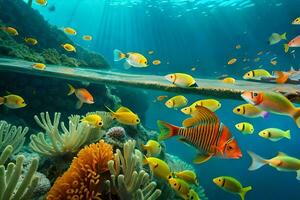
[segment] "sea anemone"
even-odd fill
[[[126,133],[124,128],[122,127],[113,127],[111,128],[110,128],[106,134],[108,137],[113,138],[117,140],[125,141],[124,140],[126,136]]]

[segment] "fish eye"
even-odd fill
[[[241,109],[239,108],[237,108],[237,110],[239,113]]]
[[[257,93],[253,93],[253,95],[255,98],[258,94]]]
[[[178,184],[174,183],[174,187],[175,186]]]
[[[249,76],[250,76],[250,73],[246,74]]]
[[[136,122],[139,122],[141,120],[137,119],[136,118]]]
[[[192,199],[194,199],[193,195],[191,198]]]
[[[172,178],[171,174],[170,176],[169,174],[168,179]]]
[[[234,148],[232,146],[228,146],[228,150],[232,150]]]
[[[221,182],[221,179],[218,179],[219,182]]]
[[[102,124],[102,122],[97,123],[101,126]]]

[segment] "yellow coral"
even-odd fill
[[[114,158],[112,146],[108,144],[102,140],[97,143],[89,145],[84,148],[78,153],[77,157],[74,158],[70,167],[63,175],[57,179],[49,192],[47,196],[47,200],[87,199],[88,200],[96,199],[101,200],[101,194],[100,189],[103,184],[104,179],[101,179],[100,175],[108,171],[107,163]]]

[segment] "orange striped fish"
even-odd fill
[[[227,127],[219,121],[218,117],[214,113],[208,109],[202,106],[197,106],[196,109],[191,118],[189,118],[183,121],[183,127],[178,127],[168,123],[161,121],[157,122],[159,128],[161,132],[158,139],[162,140],[176,136],[181,136],[178,140],[196,148],[199,152],[193,162],[199,164],[208,161],[212,157],[217,157],[230,158],[237,159],[242,157],[241,151],[236,141]]]

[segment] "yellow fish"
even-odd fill
[[[198,86],[194,78],[190,75],[182,73],[172,73],[174,74],[169,74],[165,76],[166,80],[167,80],[177,86],[182,87],[198,87]]]
[[[47,0],[35,0],[37,4],[44,6],[48,5],[47,4]]]
[[[34,69],[43,70],[46,68],[46,65],[42,63],[34,63],[32,66]]]
[[[82,39],[86,41],[91,41],[93,39],[92,36],[88,35],[84,35],[83,37],[82,35]]]
[[[252,134],[254,132],[254,128],[252,124],[246,122],[242,122],[235,125],[235,126],[241,133],[246,134]]]
[[[171,172],[169,167],[167,163],[164,161],[160,159],[153,157],[145,157],[144,162],[144,164],[148,164],[152,173],[157,177],[163,179],[168,180],[171,176]]]
[[[221,103],[218,101],[214,99],[205,99],[203,100],[199,100],[195,102],[191,105],[187,107],[181,109],[181,113],[182,112],[185,114],[190,115],[194,113],[197,109],[196,110],[196,106],[202,106],[207,108],[213,112],[217,111],[220,107],[221,109]]]
[[[101,117],[102,116],[100,116],[96,114],[90,114],[86,116],[81,119],[81,122],[83,122],[95,127],[102,127],[103,125],[103,121]]]
[[[133,67],[141,68],[148,67],[148,63],[147,58],[143,55],[139,53],[133,52],[124,53],[121,51],[117,49],[116,48],[113,52],[114,56],[114,61],[119,61],[125,59],[125,61],[124,65],[126,69],[130,69],[128,68]]]
[[[113,119],[116,119],[119,123],[127,125],[136,125],[140,123],[140,120],[137,114],[133,113],[130,109],[122,106],[115,112],[110,109],[111,108],[106,107],[112,114]]]
[[[197,178],[197,176],[194,171],[188,170],[183,170],[185,171],[177,172],[175,173],[176,177],[181,179],[187,182],[188,183],[197,185],[199,184]]]
[[[166,98],[168,98],[168,96],[166,95],[161,95],[156,97],[156,101],[162,101]]]
[[[16,36],[19,35],[17,30],[15,28],[11,27],[1,27],[1,29],[7,33],[12,36]]]
[[[300,17],[297,17],[297,18],[293,20],[292,24],[295,25],[300,25]]]
[[[230,59],[227,63],[229,65],[231,65],[237,62],[237,59],[235,58]]]
[[[184,180],[177,178],[170,178],[169,180],[169,184],[171,187],[177,194],[178,195],[184,199],[188,199],[188,195],[190,190],[189,184],[184,181]]]
[[[72,35],[76,35],[77,34],[76,30],[70,27],[66,27],[62,30],[67,34]]]
[[[192,67],[191,70],[192,71],[196,71],[196,67]]]
[[[245,80],[252,79],[257,79],[263,77],[271,77],[271,74],[267,71],[263,69],[256,69],[251,71],[250,71],[244,74],[243,79],[247,79]]]
[[[231,77],[226,77],[228,78],[225,78],[221,81],[225,82],[223,83],[234,84],[236,80],[235,79]]]
[[[148,53],[150,55],[154,54],[154,51],[153,50],[149,50]]]
[[[161,146],[157,141],[153,140],[147,140],[149,141],[145,144],[147,145],[142,144],[142,148],[147,151],[147,156],[152,156],[159,155],[161,152]]]
[[[196,192],[192,189],[190,189],[188,194],[187,197],[189,197],[185,200],[200,200],[200,198]]]
[[[76,52],[76,48],[72,45],[68,43],[64,43],[66,44],[61,45],[66,51],[71,52]]]
[[[160,65],[161,63],[161,61],[159,60],[155,60],[151,63],[154,65]]]
[[[24,38],[24,40],[27,44],[34,45],[35,45],[39,42],[34,38]]]
[[[268,112],[264,111],[257,107],[251,104],[243,104],[238,106],[233,109],[233,113],[238,114],[236,115],[241,115],[245,117],[252,118],[262,117],[264,118],[268,117]]]
[[[182,107],[186,105],[187,105],[188,101],[185,97],[181,95],[176,95],[178,96],[175,96],[166,101],[165,104],[168,108],[173,108],[178,109],[176,108]]]
[[[219,176],[221,177],[214,178],[213,181],[215,184],[224,190],[228,192],[240,195],[241,199],[242,200],[246,199],[245,198],[246,193],[251,190],[252,190],[252,188],[251,186],[245,187],[243,187],[239,181],[232,177],[226,176]]]
[[[4,104],[7,107],[13,109],[22,108],[26,106],[27,105],[22,97],[21,97],[17,95],[9,94],[11,95],[3,96],[5,97],[0,97],[0,105]]]
[[[275,60],[271,60],[270,62],[274,67],[277,63],[277,61]]]
[[[290,130],[284,131],[280,129],[276,128],[269,128],[265,129],[261,131],[260,131],[258,135],[262,137],[263,138],[268,139],[274,142],[278,141],[284,138],[291,139]]]

